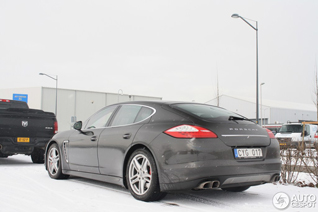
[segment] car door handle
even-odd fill
[[[95,137],[94,135],[93,138],[92,136],[90,140],[92,141],[96,141],[97,139],[96,135]]]
[[[125,139],[129,139],[131,137],[131,133],[127,133],[123,135],[124,140]]]

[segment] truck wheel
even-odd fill
[[[61,155],[57,144],[55,143],[51,145],[47,153],[46,158],[46,165],[49,176],[54,179],[66,179],[70,176],[68,175],[64,175],[62,172],[61,159]]]
[[[9,155],[5,155],[0,152],[0,158],[7,158],[8,156]]]
[[[133,197],[139,200],[146,201],[156,201],[161,199],[165,197],[166,193],[160,191],[159,183],[158,174],[155,162],[150,152],[144,149],[138,149],[131,155],[128,163],[126,169],[126,178],[128,187]]]
[[[31,154],[31,158],[33,163],[42,164],[44,163],[44,150],[42,149],[34,148],[33,152]]]

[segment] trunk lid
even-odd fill
[[[226,123],[222,123],[208,124],[208,129],[212,131],[217,134],[219,139],[224,142],[227,146],[236,147],[257,147],[266,146],[270,145],[270,139],[267,131],[258,125],[248,121],[237,121],[237,123],[230,121]]]

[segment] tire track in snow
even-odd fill
[[[199,203],[216,207],[224,209],[232,209],[232,210],[236,208],[230,204],[225,203],[221,201],[202,197],[198,195],[191,194],[185,193],[179,193],[175,194],[170,194],[178,197],[179,197],[183,199],[189,200],[193,202]]]
[[[26,179],[32,182],[33,184],[31,185],[37,185],[38,187],[50,192],[51,193],[52,193],[56,196],[57,196],[63,199],[72,203],[73,203],[75,202],[71,199],[64,196],[60,194],[60,192],[55,191],[55,190],[48,187],[32,178],[27,175],[21,173],[17,173],[17,175],[22,177],[22,179]]]

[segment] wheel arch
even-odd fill
[[[61,153],[62,151],[57,141],[53,140],[50,140],[47,144],[46,148],[45,149],[45,153],[44,157],[45,155],[44,160],[45,168],[47,171],[47,160],[46,162],[47,158],[47,153],[49,149],[53,144],[57,144],[57,145]],[[63,162],[61,164],[63,170],[63,164],[64,166]]]
[[[123,184],[126,189],[128,189],[127,183],[126,180],[126,167],[128,163],[130,157],[133,153],[135,151],[138,149],[144,149],[149,151],[153,158],[155,162],[157,168],[158,176],[158,177],[160,176],[159,171],[160,173],[160,169],[159,169],[157,160],[151,149],[145,144],[137,143],[130,147],[125,156],[123,167],[122,174],[123,172]]]

